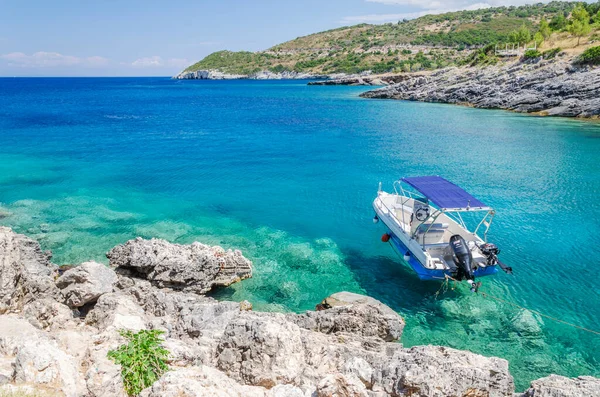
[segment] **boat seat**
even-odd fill
[[[445,232],[445,230],[437,229],[430,229],[427,233],[423,232],[419,233],[418,240],[420,244],[427,244],[442,243]]]
[[[448,229],[449,225],[448,223],[435,223],[433,224],[423,224],[418,227],[418,233],[425,233],[429,228],[429,232],[431,232],[435,230],[444,230]]]

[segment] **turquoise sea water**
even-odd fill
[[[501,258],[516,269],[514,277],[502,274],[482,280],[484,292],[585,327],[600,329],[600,124],[570,120],[530,117],[507,112],[480,110],[444,105],[359,99],[360,87],[307,87],[305,82],[207,81],[173,81],[166,78],[124,78],[116,79],[0,79],[0,223],[38,239],[60,265],[93,259],[106,262],[105,251],[136,236],[157,237],[180,243],[199,241],[239,249],[254,261],[255,277],[216,294],[222,299],[250,300],[258,310],[299,311],[311,309],[328,294],[343,290],[365,293],[380,299],[405,316],[407,324],[402,342],[406,345],[439,344],[508,359],[520,391],[533,379],[550,374],[600,376],[600,337],[468,292],[463,286],[435,298],[441,284],[421,282],[380,238],[384,226],[372,224],[371,204],[380,180],[389,191],[394,180],[402,176],[438,174],[458,183],[499,211],[489,238],[502,248]]]

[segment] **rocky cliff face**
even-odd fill
[[[284,80],[317,79],[326,78],[329,76],[321,75],[316,75],[308,73],[303,73],[286,71],[278,73],[274,73],[270,71],[261,71],[247,75],[241,74],[229,74],[214,70],[201,70],[197,71],[189,72],[184,71],[175,76],[174,79],[189,80],[232,80],[241,79],[264,80]]]
[[[505,109],[525,113],[533,113],[541,115],[592,118],[600,117],[600,68],[573,66],[568,60],[557,59],[529,62],[520,62],[500,66],[464,68],[450,68],[433,73],[428,76],[418,76],[391,86],[368,92],[361,95],[366,98],[393,99],[460,104],[491,109]]]
[[[124,396],[119,367],[107,358],[107,352],[124,342],[117,330],[161,329],[165,332],[164,347],[170,352],[169,371],[140,395],[146,397],[214,396],[299,397],[470,396],[513,397],[514,385],[505,360],[437,346],[420,346],[406,349],[399,342],[404,326],[403,318],[380,302],[365,296],[348,293],[333,294],[318,305],[317,311],[300,314],[254,313],[249,302],[219,302],[203,294],[215,286],[228,285],[251,275],[251,263],[239,253],[197,243],[185,246],[168,243],[162,240],[133,240],[108,252],[111,267],[88,261],[59,275],[59,270],[40,249],[36,242],[7,228],[0,228],[0,262],[2,314],[0,318],[0,393],[34,391],[40,395],[90,397]],[[534,382],[522,397],[600,396],[600,379],[585,377],[574,379],[551,376]]]

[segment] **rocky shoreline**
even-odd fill
[[[387,396],[460,397],[590,397],[600,395],[600,379],[586,376],[572,379],[554,375],[534,381],[524,393],[514,394],[514,384],[506,360],[438,346],[419,346],[406,349],[399,343],[405,324],[401,316],[380,302],[365,296],[342,292],[328,297],[313,311],[300,314],[264,313],[252,311],[251,303],[217,301],[204,295],[215,288],[222,288],[252,276],[252,263],[239,252],[201,244],[179,245],[160,240],[134,239],[107,252],[110,266],[90,262],[66,269],[52,264],[50,252],[42,252],[38,243],[5,227],[0,228],[0,393],[33,393],[37,396],[99,397],[124,396],[119,367],[107,358],[107,352],[125,342],[118,330],[158,329],[165,332],[163,345],[170,353],[168,372],[139,395],[146,397],[214,396],[299,397],[382,397]]]
[[[292,80],[327,79],[331,77],[327,75],[318,75],[307,73],[303,73],[286,71],[277,73],[266,71],[262,71],[250,74],[232,74],[226,73],[216,70],[200,70],[198,71],[184,71],[173,77],[173,79],[184,80],[239,80],[243,79],[256,80]]]
[[[479,67],[448,68],[423,76],[417,76],[393,85],[361,94],[363,98],[393,99],[428,102],[457,104],[489,109],[501,109],[544,116],[553,116],[591,118],[600,118],[600,68],[588,66],[577,66],[567,59],[538,60],[505,64],[495,66]]]

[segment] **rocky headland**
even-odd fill
[[[108,352],[125,342],[118,330],[156,329],[164,331],[163,345],[169,352],[169,371],[139,395],[146,397],[216,396],[297,397],[391,396],[464,397],[591,397],[600,395],[600,379],[586,376],[572,379],[554,375],[534,381],[528,390],[515,394],[513,380],[506,360],[438,346],[420,346],[405,349],[399,342],[405,323],[401,316],[380,302],[368,297],[344,292],[332,295],[316,306],[317,310],[299,314],[253,312],[251,303],[217,301],[204,295],[215,288],[222,288],[252,276],[252,263],[239,252],[201,244],[179,245],[160,240],[134,239],[107,252],[109,267],[92,261],[68,268],[53,265],[50,252],[41,251],[38,242],[0,226],[0,395],[17,395],[92,397],[124,396],[120,367],[107,357]]]
[[[318,75],[310,73],[306,73],[287,71],[275,73],[270,71],[262,71],[250,74],[234,74],[226,73],[216,70],[200,70],[196,71],[184,71],[173,77],[174,79],[185,80],[238,80],[242,79],[259,80],[292,80],[315,79],[326,79],[331,77],[327,75]]]
[[[392,99],[457,104],[489,109],[502,109],[545,116],[556,116],[590,118],[600,118],[600,67],[574,65],[570,59],[554,59],[546,60],[538,59],[533,61],[504,63],[495,66],[477,67],[447,68],[427,75],[415,76],[399,83],[361,94],[364,98]]]

